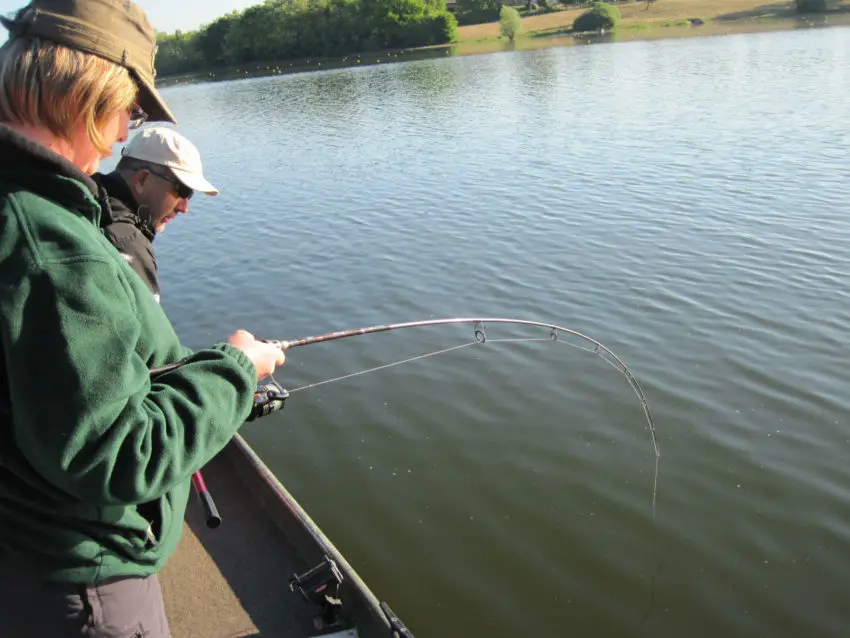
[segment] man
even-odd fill
[[[196,190],[211,196],[217,195],[218,191],[204,176],[199,152],[191,142],[171,128],[159,126],[143,130],[134,136],[122,152],[121,159],[113,172],[106,174],[97,173],[93,177],[101,189],[101,199],[104,210],[101,222],[105,235],[140,276],[154,295],[155,300],[160,301],[160,290],[152,241],[179,213],[188,213],[190,200]]]

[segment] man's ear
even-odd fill
[[[149,180],[151,175],[147,169],[139,169],[133,176],[131,182],[131,188],[134,194],[138,196],[142,195]]]

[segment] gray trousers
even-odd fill
[[[117,579],[96,585],[67,585],[47,584],[0,576],[0,638],[170,638],[158,577]]]

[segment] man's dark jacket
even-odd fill
[[[108,174],[95,173],[92,177],[99,186],[102,209],[101,226],[106,237],[117,249],[122,256],[139,275],[151,291],[158,302],[160,301],[160,289],[158,281],[156,261],[152,245],[156,232],[151,222],[149,211],[137,203],[127,183],[118,172],[114,171]]]

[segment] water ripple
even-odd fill
[[[499,315],[555,322],[597,338],[623,358],[642,384],[655,419],[661,447],[656,520],[651,508],[655,460],[641,406],[623,377],[598,357],[549,343],[486,344],[294,393],[283,413],[245,427],[245,434],[380,596],[387,599],[418,636],[515,636],[533,629],[534,636],[842,635],[850,619],[842,594],[850,584],[850,489],[847,380],[850,258],[847,254],[850,136],[846,131],[848,29],[603,45],[456,58],[165,89],[184,130],[198,145],[220,197],[192,199],[192,210],[157,240],[165,307],[186,342],[199,347],[244,326],[265,337],[288,338],[380,323],[457,315]],[[388,333],[292,350],[278,378],[292,389],[471,340],[469,327]],[[520,334],[490,326],[490,334]]]

